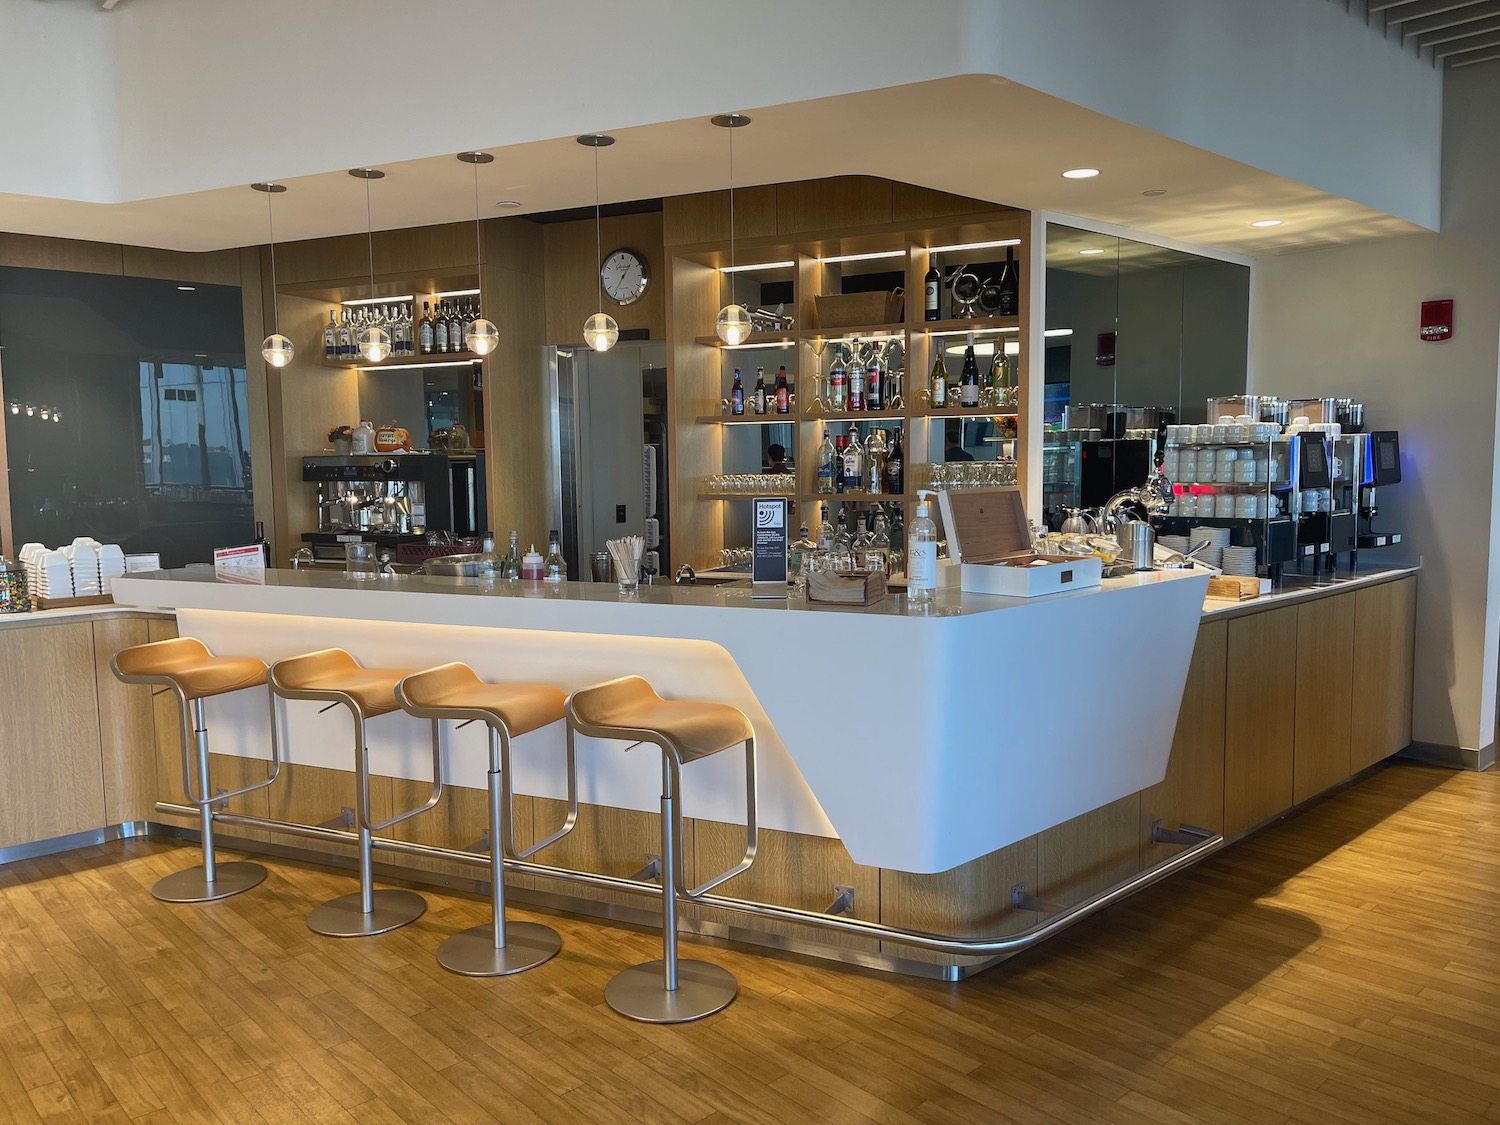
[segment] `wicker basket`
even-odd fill
[[[864,325],[889,325],[901,323],[904,307],[904,291],[899,288],[893,291],[880,291],[861,293],[815,296],[815,305],[819,328],[832,329]]]

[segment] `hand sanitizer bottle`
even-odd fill
[[[907,596],[909,605],[928,606],[935,599],[937,559],[937,528],[930,516],[929,498],[935,495],[929,489],[918,489],[919,500],[916,517],[906,531]]]

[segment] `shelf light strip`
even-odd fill
[[[1060,328],[1058,329],[1049,329],[1044,331],[1043,335],[1048,338],[1068,337],[1073,334],[1072,328]]]
[[[822,258],[817,260],[822,264],[828,264],[876,260],[903,257],[907,251],[901,250],[853,254]]]
[[[456,290],[432,293],[433,298],[439,299],[451,297],[480,295],[481,290],[476,288]]]
[[[996,333],[1019,333],[1019,326],[1000,326],[1002,327],[979,328],[972,328],[938,331],[926,333],[931,337],[965,336],[970,334],[981,335]]]
[[[347,307],[373,305],[395,302],[405,302],[414,300],[413,294],[399,295],[384,296],[366,299],[344,300],[339,303]]]
[[[391,364],[387,363],[374,365],[359,366],[356,370],[365,371],[391,370],[397,368],[409,368],[470,367],[482,360],[477,356],[471,359],[449,361],[414,363]]]
[[[1002,247],[1019,245],[1021,240],[1017,238],[930,247],[927,248],[929,253],[941,253]]]
[[[796,263],[791,260],[783,261],[738,265],[727,267],[719,267],[719,272],[729,274],[751,271],[793,267]]]
[[[782,341],[780,342],[752,342],[732,345],[728,344],[720,345],[721,350],[729,351],[736,350],[786,350],[795,347],[795,341]]]

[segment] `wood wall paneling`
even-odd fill
[[[231,286],[241,285],[240,251],[235,249],[201,253],[175,251],[127,245],[122,247],[122,272],[127,276]]]
[[[997,210],[997,204],[898,181],[892,181],[891,221],[899,223],[911,223],[962,215],[983,213]]]
[[[1140,869],[1140,836],[1141,796],[1137,793],[1112,802],[1040,833],[1037,838],[1038,874],[1034,893],[1046,901],[1069,905],[1110,887],[1135,874]]]
[[[366,235],[362,234],[277,243],[277,284],[282,287],[301,285],[333,279],[367,277],[369,272],[369,250]]]
[[[1232,838],[1289,808],[1293,802],[1293,720],[1297,690],[1296,657],[1298,606],[1288,606],[1237,618],[1228,622],[1224,786],[1225,836]]]
[[[1296,656],[1297,694],[1294,715],[1293,802],[1300,803],[1351,776],[1352,696],[1355,617],[1355,598],[1345,595],[1322,598],[1299,605]]]
[[[892,221],[893,190],[891,181],[868,176],[840,176],[777,185],[777,234],[784,236],[805,232],[886,224]]]
[[[415,268],[438,271],[456,269],[472,271],[476,268],[476,234],[473,222],[459,222],[429,226],[375,231],[373,238],[374,271],[377,276],[411,274]],[[364,273],[368,274],[369,251],[366,251]]]
[[[537,854],[535,860],[566,868],[627,877],[645,866],[645,855],[661,853],[661,834],[658,814],[582,803],[577,824],[567,836]],[[531,884],[541,891],[653,910],[653,901],[638,895],[543,879],[532,879]],[[532,831],[537,834],[549,833],[562,823],[566,809],[565,801],[534,797],[532,803]],[[693,856],[695,848],[695,821],[685,819],[682,844],[685,856]],[[530,838],[518,832],[518,847],[529,847]]]
[[[546,302],[546,343],[553,344],[581,343],[583,326],[589,316],[601,310],[614,317],[622,331],[646,328],[653,340],[666,338],[664,276],[667,269],[663,240],[663,216],[660,211],[603,218],[600,253],[607,257],[614,249],[631,248],[643,253],[653,278],[644,296],[634,304],[620,307],[603,295],[599,280],[599,261],[596,257],[595,225],[592,219],[543,225]]]
[[[99,618],[92,624],[96,689],[98,701],[105,804],[105,824],[156,819],[153,810],[158,790],[154,709],[150,686],[122,684],[113,674],[108,662],[122,648],[147,643],[150,634],[147,619],[136,617]]]
[[[1171,830],[1185,824],[1221,833],[1224,819],[1224,764],[1227,640],[1227,622],[1219,620],[1200,625],[1177,722],[1165,780],[1141,793],[1141,844],[1143,865],[1155,865],[1182,851],[1179,845],[1153,843],[1152,826],[1158,821]]]
[[[880,876],[880,920],[883,924],[963,937],[991,937],[1017,933],[1035,924],[1040,918],[1034,912],[1014,909],[1010,906],[1012,889],[1019,884],[1034,892],[1038,882],[1037,837],[1033,836],[946,871],[932,874],[919,874],[881,869]],[[882,952],[912,960],[948,964],[974,964],[990,958],[945,955],[893,943],[882,943]]]
[[[1412,690],[1417,579],[1410,577],[1354,592],[1354,667],[1351,696],[1352,749],[1351,766],[1355,772],[1411,745]]]
[[[670,197],[663,200],[664,242],[669,246],[724,241],[730,238],[729,194],[726,190]],[[737,188],[734,194],[734,230],[736,238],[774,237],[777,233],[777,187],[773,185]]]
[[[47,627],[12,628],[0,632],[0,714],[5,716],[8,739],[5,783],[0,786],[0,848],[98,828],[105,824],[105,792],[100,763],[99,711],[96,695],[93,631],[88,621]]]
[[[0,266],[73,271],[117,276],[124,273],[124,248],[117,244],[9,233],[0,233]]]

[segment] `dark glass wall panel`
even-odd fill
[[[122,545],[127,552],[158,551],[167,567],[209,559],[215,546],[248,542],[253,535],[249,423],[240,289],[199,283],[187,289],[172,281],[0,267],[0,356],[15,541],[60,546],[83,534]]]

